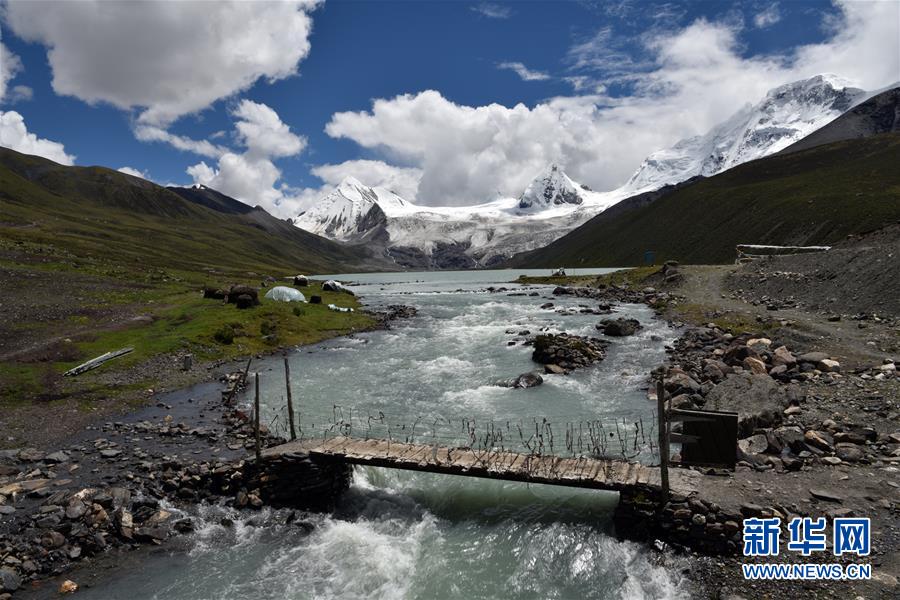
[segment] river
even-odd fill
[[[145,568],[78,593],[89,598],[229,599],[386,598],[390,599],[517,598],[687,598],[686,585],[675,568],[660,566],[654,555],[641,545],[615,540],[610,517],[618,496],[610,493],[370,468],[356,468],[353,485],[333,515],[304,515],[298,523],[285,524],[289,511],[266,510],[249,516],[224,507],[199,508],[202,526],[189,540],[189,550],[151,559]],[[556,450],[565,444],[559,432],[565,422],[653,423],[653,406],[646,398],[647,373],[665,360],[665,348],[678,334],[641,305],[618,305],[616,315],[638,318],[645,327],[635,336],[614,339],[602,364],[566,375],[545,376],[543,385],[529,389],[500,388],[495,383],[535,369],[523,330],[596,335],[594,324],[603,317],[578,312],[578,304],[596,307],[595,301],[563,296],[549,298],[550,287],[522,289],[510,282],[528,270],[340,275],[370,307],[407,304],[420,310],[415,318],[393,322],[390,330],[353,335],[305,348],[291,356],[292,384],[304,436],[321,435],[338,420],[354,434],[386,435],[390,425],[390,436],[452,440],[465,435],[463,422],[509,429],[508,446],[523,442],[517,427],[547,420],[557,427]],[[265,420],[277,428],[284,420],[284,376],[280,358],[259,363]],[[490,286],[509,288],[500,292],[485,291]],[[554,309],[540,309],[544,302],[554,302]]]

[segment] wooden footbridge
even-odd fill
[[[624,460],[527,454],[505,451],[492,451],[400,442],[381,439],[361,439],[341,436],[323,440],[299,440],[262,450],[262,458],[277,458],[292,455],[306,455],[313,459],[435,473],[603,490],[634,492],[644,489],[659,493],[662,489],[661,468]],[[678,494],[689,495],[697,491],[699,472],[677,468],[668,470],[669,489]]]

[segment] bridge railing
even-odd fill
[[[321,440],[340,436],[362,439],[382,439],[391,441],[469,449],[480,451],[515,452],[538,456],[611,458],[649,462],[659,461],[658,437],[656,419],[587,418],[577,415],[533,416],[510,419],[494,419],[471,416],[393,414],[369,407],[355,407],[334,404],[330,415],[318,415],[317,419],[301,412],[296,419],[293,439],[291,435],[289,412],[286,404],[263,421],[270,434],[284,439]]]

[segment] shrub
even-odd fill
[[[305,311],[303,307],[299,306],[294,306],[292,310],[293,314],[298,317],[304,315],[305,315]]]
[[[260,325],[260,332],[263,336],[267,336],[275,334],[277,326],[274,322],[268,321],[263,321]]]
[[[234,329],[229,325],[224,325],[214,333],[214,338],[217,342],[228,345],[232,344],[234,340],[235,334]]]

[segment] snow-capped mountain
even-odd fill
[[[625,186],[635,191],[657,188],[663,185],[677,183],[698,175],[710,176],[745,162],[767,156],[783,149],[827,124],[867,97],[866,92],[833,75],[819,75],[812,78],[782,85],[770,91],[764,99],[756,105],[744,107],[728,120],[718,125],[704,135],[683,139],[670,148],[654,152],[642,164]]]
[[[383,245],[386,253],[403,266],[435,268],[487,266],[507,257],[551,242],[623,197],[618,192],[598,193],[572,180],[556,165],[551,165],[532,180],[520,198],[509,197],[470,207],[433,207],[416,205],[383,188],[366,186],[350,176],[310,209],[293,220],[295,225],[313,233],[344,242]]]
[[[572,179],[555,163],[536,175],[519,197],[505,197],[469,207],[436,207],[416,205],[383,188],[369,187],[350,177],[293,221],[297,226],[319,235],[346,242],[383,246],[384,252],[402,266],[417,268],[467,268],[493,265],[516,253],[543,247],[623,199],[699,176],[711,176],[742,163],[775,153],[822,127],[868,97],[867,93],[832,75],[821,75],[775,88],[759,103],[747,106],[705,134],[680,141],[672,147],[652,153],[623,187],[607,192],[596,192]]]
[[[520,209],[540,210],[553,206],[557,206],[565,204],[578,205],[583,204],[583,199],[579,192],[583,187],[572,180],[555,164],[551,164],[547,172],[534,178],[520,197],[518,205]]]
[[[312,233],[340,241],[354,241],[390,217],[400,216],[409,212],[415,212],[415,207],[396,194],[383,188],[375,188],[366,186],[353,177],[346,177],[335,189],[325,196],[311,209],[299,215],[294,221],[295,225]]]

